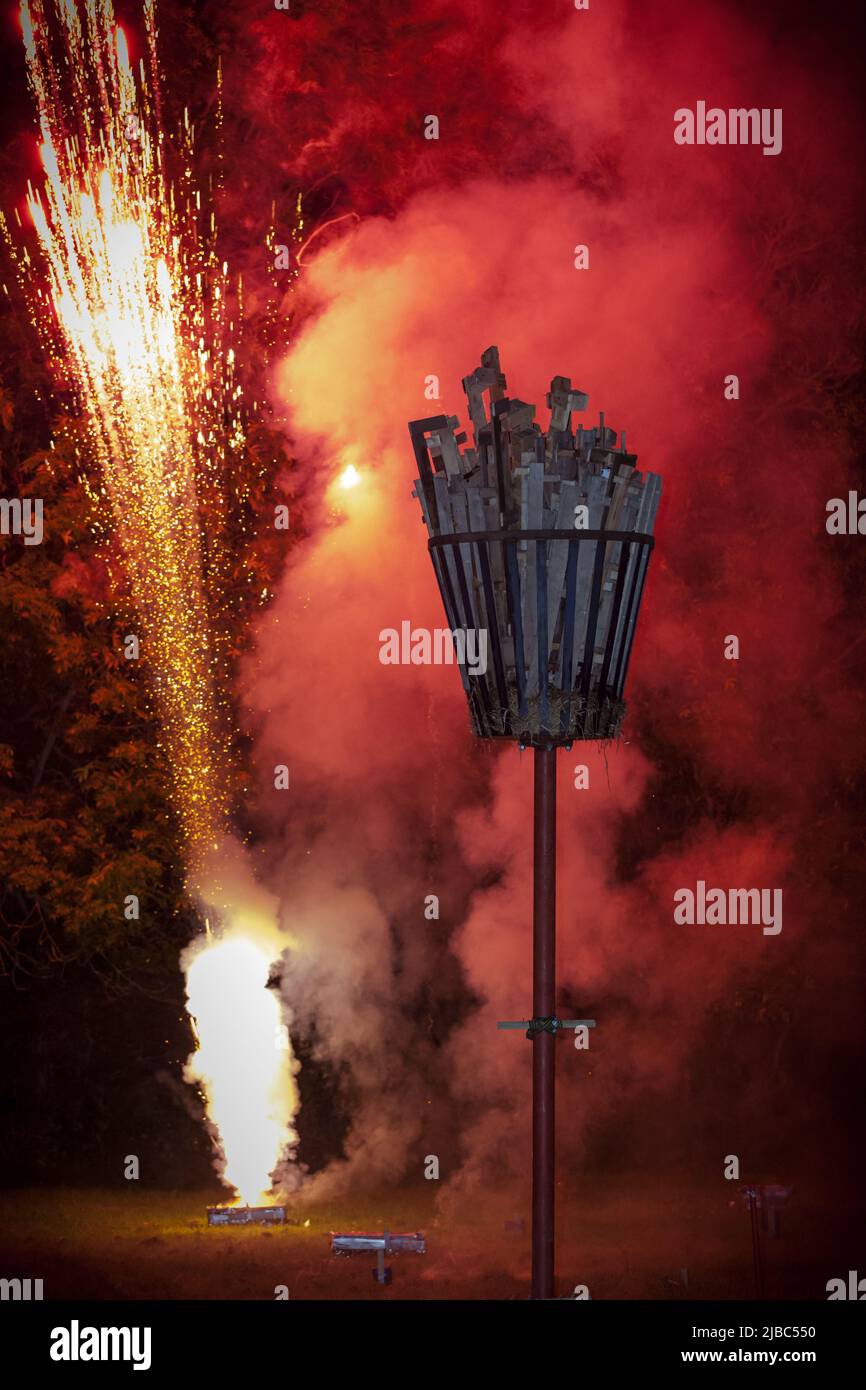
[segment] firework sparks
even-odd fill
[[[186,115],[178,144],[168,142],[159,120],[154,0],[143,0],[148,55],[136,78],[109,0],[58,0],[50,23],[42,0],[23,0],[21,18],[29,79],[39,113],[44,186],[28,190],[28,204],[40,245],[48,285],[35,291],[38,317],[76,390],[101,488],[108,498],[141,626],[141,647],[159,712],[173,800],[184,839],[189,889],[210,906],[222,899],[219,860],[229,839],[229,732],[224,673],[228,626],[220,621],[226,571],[226,475],[244,443],[227,267],[216,258],[212,217],[205,233],[202,200],[192,173],[193,132]],[[267,989],[270,964],[283,948],[271,926],[257,935],[237,901],[219,912],[219,931],[200,942],[187,960],[189,1008],[197,1028],[198,1053],[188,1063],[187,1076],[200,1081],[221,1146],[220,1168],[241,1199],[260,1198],[286,1143],[292,1141],[291,1119],[297,1106],[290,1049],[275,1044],[280,1004]]]
[[[45,181],[43,191],[28,190],[28,203],[48,269],[48,298],[68,369],[84,411],[89,441],[112,506],[118,536],[143,629],[142,649],[160,710],[174,799],[191,864],[216,843],[227,822],[225,719],[217,703],[215,673],[220,655],[208,615],[201,541],[201,502],[217,524],[225,510],[222,484],[227,452],[242,442],[238,387],[234,384],[225,272],[199,236],[200,200],[191,178],[192,131],[185,124],[179,195],[167,176],[168,152],[142,70],[136,84],[122,32],[116,28],[108,0],[88,0],[83,14],[68,0],[56,6],[63,54],[59,73],[42,0],[30,0],[20,9],[29,77],[38,107]],[[156,71],[154,11],[148,1],[145,15],[151,71]],[[209,549],[210,579],[219,582],[219,544]]]

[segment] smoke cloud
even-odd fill
[[[284,174],[309,186],[330,179],[333,216],[356,212],[310,245],[294,307],[299,330],[270,387],[302,467],[313,535],[295,548],[244,675],[243,698],[256,743],[263,864],[294,945],[282,988],[315,1059],[336,1072],[349,1125],[341,1156],[313,1180],[312,1192],[421,1172],[426,1153],[438,1153],[452,1207],[499,1183],[515,1192],[526,1169],[529,1057],[519,1034],[496,1033],[496,1020],[526,1016],[530,1007],[531,761],[525,754],[473,745],[455,671],[380,664],[378,633],[407,619],[429,629],[443,621],[413,485],[406,421],[440,411],[467,419],[460,383],[489,343],[498,343],[511,393],[541,406],[551,375],[566,373],[664,483],[657,542],[631,668],[625,742],[606,751],[578,745],[559,759],[559,1014],[598,1019],[588,1053],[561,1042],[559,1118],[563,1165],[602,1154],[633,1162],[654,1143],[685,1153],[699,1131],[712,1150],[743,1135],[770,1165],[792,1131],[777,1096],[797,1097],[797,1058],[851,1048],[860,1024],[846,998],[819,1027],[794,1008],[805,977],[818,992],[853,968],[852,888],[840,859],[858,718],[850,658],[857,635],[823,508],[847,487],[852,450],[837,391],[855,363],[850,279],[857,252],[851,225],[863,190],[852,180],[845,89],[732,5],[550,11],[515,3],[460,8],[429,4],[430,32],[415,39],[387,4],[376,57],[362,50],[345,84],[324,81],[335,46],[351,44],[330,8],[301,17],[284,37],[253,27],[261,81],[245,84],[263,148],[277,136],[263,112],[286,103],[299,138],[285,144]],[[696,102],[784,109],[784,153],[674,145],[673,111]],[[784,931],[774,939],[753,925],[675,927],[672,894],[696,883],[784,890]],[[273,791],[272,768],[290,766],[291,792]],[[427,113],[439,114],[440,141],[424,141]],[[588,765],[589,789],[575,789],[573,768]],[[576,246],[589,247],[589,270],[575,270]],[[722,655],[730,634],[739,637],[739,661]],[[724,399],[728,375],[739,377],[739,399]],[[359,471],[357,488],[339,483],[349,463]],[[424,916],[428,895],[439,897],[440,917]],[[439,378],[439,399],[424,397],[430,376]]]

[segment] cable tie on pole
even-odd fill
[[[526,1037],[530,1040],[534,1040],[535,1037],[542,1032],[548,1032],[554,1035],[561,1025],[559,1019],[555,1016],[549,1017],[537,1017],[530,1020],[526,1033]]]

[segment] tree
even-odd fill
[[[60,396],[50,408],[51,384],[43,355],[14,295],[0,322],[0,478],[3,496],[43,499],[44,542],[29,546],[16,534],[0,538],[0,622],[3,634],[0,692],[0,973],[41,972],[70,959],[86,960],[117,988],[133,979],[142,984],[176,966],[178,951],[192,935],[191,908],[185,903],[176,824],[167,799],[167,769],[160,749],[159,724],[140,663],[124,659],[122,638],[136,626],[111,523],[110,510],[88,479],[87,444],[70,406]],[[226,659],[235,660],[245,646],[251,612],[263,602],[287,543],[273,528],[274,474],[287,477],[288,462],[265,425],[252,428],[229,491],[228,558],[223,581],[230,587],[224,609],[234,615]],[[124,905],[132,893],[140,900],[137,918]]]

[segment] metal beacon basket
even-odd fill
[[[474,673],[459,663],[474,733],[479,737],[517,740],[523,746],[569,745],[575,740],[608,740],[618,735],[625,711],[623,692],[653,540],[652,529],[661,489],[660,478],[636,471],[637,460],[605,425],[570,430],[571,409],[585,408],[586,397],[559,376],[550,385],[551,426],[546,435],[533,421],[534,406],[506,398],[495,347],[482,356],[482,367],[464,381],[475,431],[475,447],[462,450],[455,417],[440,416],[412,422],[409,427],[419,471],[416,487],[428,532],[428,545],[451,633],[475,633],[483,637],[484,669]],[[486,388],[492,397],[489,421],[481,395]]]

